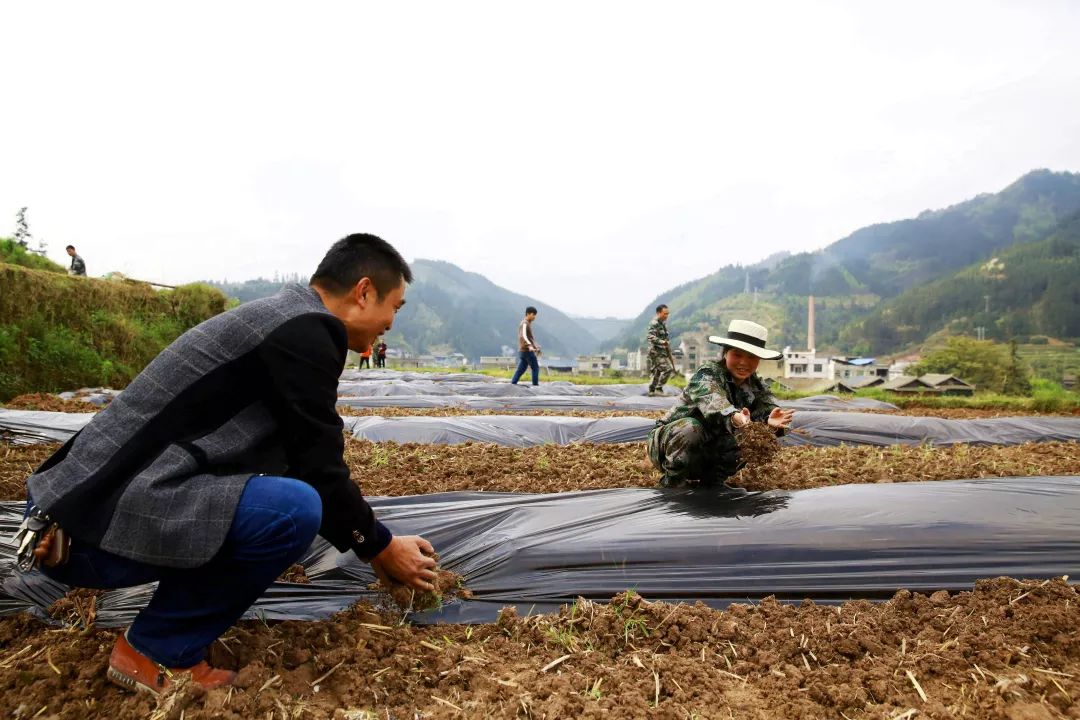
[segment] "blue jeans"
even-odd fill
[[[41,570],[52,579],[72,586],[107,589],[129,587],[157,581],[158,586],[147,606],[137,616],[127,633],[128,641],[138,651],[165,667],[188,667],[201,662],[209,645],[232,626],[285,569],[298,560],[311,544],[321,525],[322,501],[313,487],[301,481],[285,477],[253,476],[244,488],[231,526],[221,550],[206,565],[185,569],[150,565],[121,557],[73,539],[67,564]]]
[[[520,357],[518,366],[511,380],[511,384],[516,384],[527,367],[531,368],[532,378],[532,385],[537,386],[539,378],[539,367],[537,357],[534,351],[520,351],[519,355]]]

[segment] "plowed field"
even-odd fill
[[[847,718],[851,720],[925,718],[1028,720],[1080,717],[1080,594],[1061,580],[1019,582],[1003,578],[979,582],[972,592],[926,596],[901,590],[887,603],[850,602],[841,606],[783,605],[770,600],[715,610],[699,605],[670,605],[623,594],[603,605],[581,600],[556,615],[525,617],[505,609],[498,623],[475,626],[411,626],[360,605],[323,622],[241,623],[210,649],[212,662],[241,671],[237,687],[203,693],[182,687],[158,700],[121,691],[105,681],[106,658],[117,631],[94,628],[53,631],[24,616],[0,620],[0,702],[5,718],[209,719],[422,718]]]
[[[361,605],[322,622],[241,623],[210,649],[213,663],[241,671],[237,687],[202,694],[182,682],[162,699],[128,694],[105,681],[105,666],[117,631],[84,626],[95,617],[94,595],[78,591],[54,608],[69,629],[50,628],[24,615],[0,619],[0,718],[153,718],[157,720],[366,718],[845,718],[849,720],[935,718],[1026,720],[1080,717],[1080,594],[1063,580],[1019,581],[1003,578],[980,582],[971,593],[923,595],[900,591],[887,603],[850,602],[841,606],[785,605],[769,600],[719,609],[652,602],[624,592],[605,605],[582,600],[556,615],[524,617],[505,609],[498,624],[415,626]],[[346,459],[367,495],[397,495],[459,490],[550,492],[610,487],[653,486],[658,476],[645,459],[644,444],[547,446],[520,449],[471,444],[455,446],[376,444],[348,439]],[[818,487],[831,484],[1080,473],[1080,444],[1041,443],[1012,447],[785,448],[752,472],[745,470],[731,482],[753,489]],[[22,499],[25,476],[57,446],[0,446],[0,493],[4,499]]]

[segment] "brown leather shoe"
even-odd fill
[[[205,690],[208,690],[231,684],[237,675],[235,672],[213,668],[205,661],[188,668],[166,668],[135,650],[126,639],[126,633],[118,637],[111,654],[107,674],[108,679],[127,690],[141,690],[159,694],[168,688],[174,675],[183,672],[191,673],[193,681]]]

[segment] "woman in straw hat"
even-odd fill
[[[723,346],[722,359],[703,365],[695,374],[683,392],[679,404],[659,420],[648,437],[649,460],[664,474],[660,485],[667,487],[679,485],[689,480],[697,480],[705,484],[721,482],[738,471],[738,448],[733,431],[752,422],[764,422],[780,436],[790,424],[794,411],[778,408],[775,399],[756,374],[761,359],[778,359],[783,355],[778,351],[766,349],[767,328],[747,320],[732,320],[725,336],[710,336],[709,341]]]

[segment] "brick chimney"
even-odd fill
[[[808,304],[808,318],[807,341],[807,348],[811,351],[815,350],[815,311],[814,296],[810,294]]]

